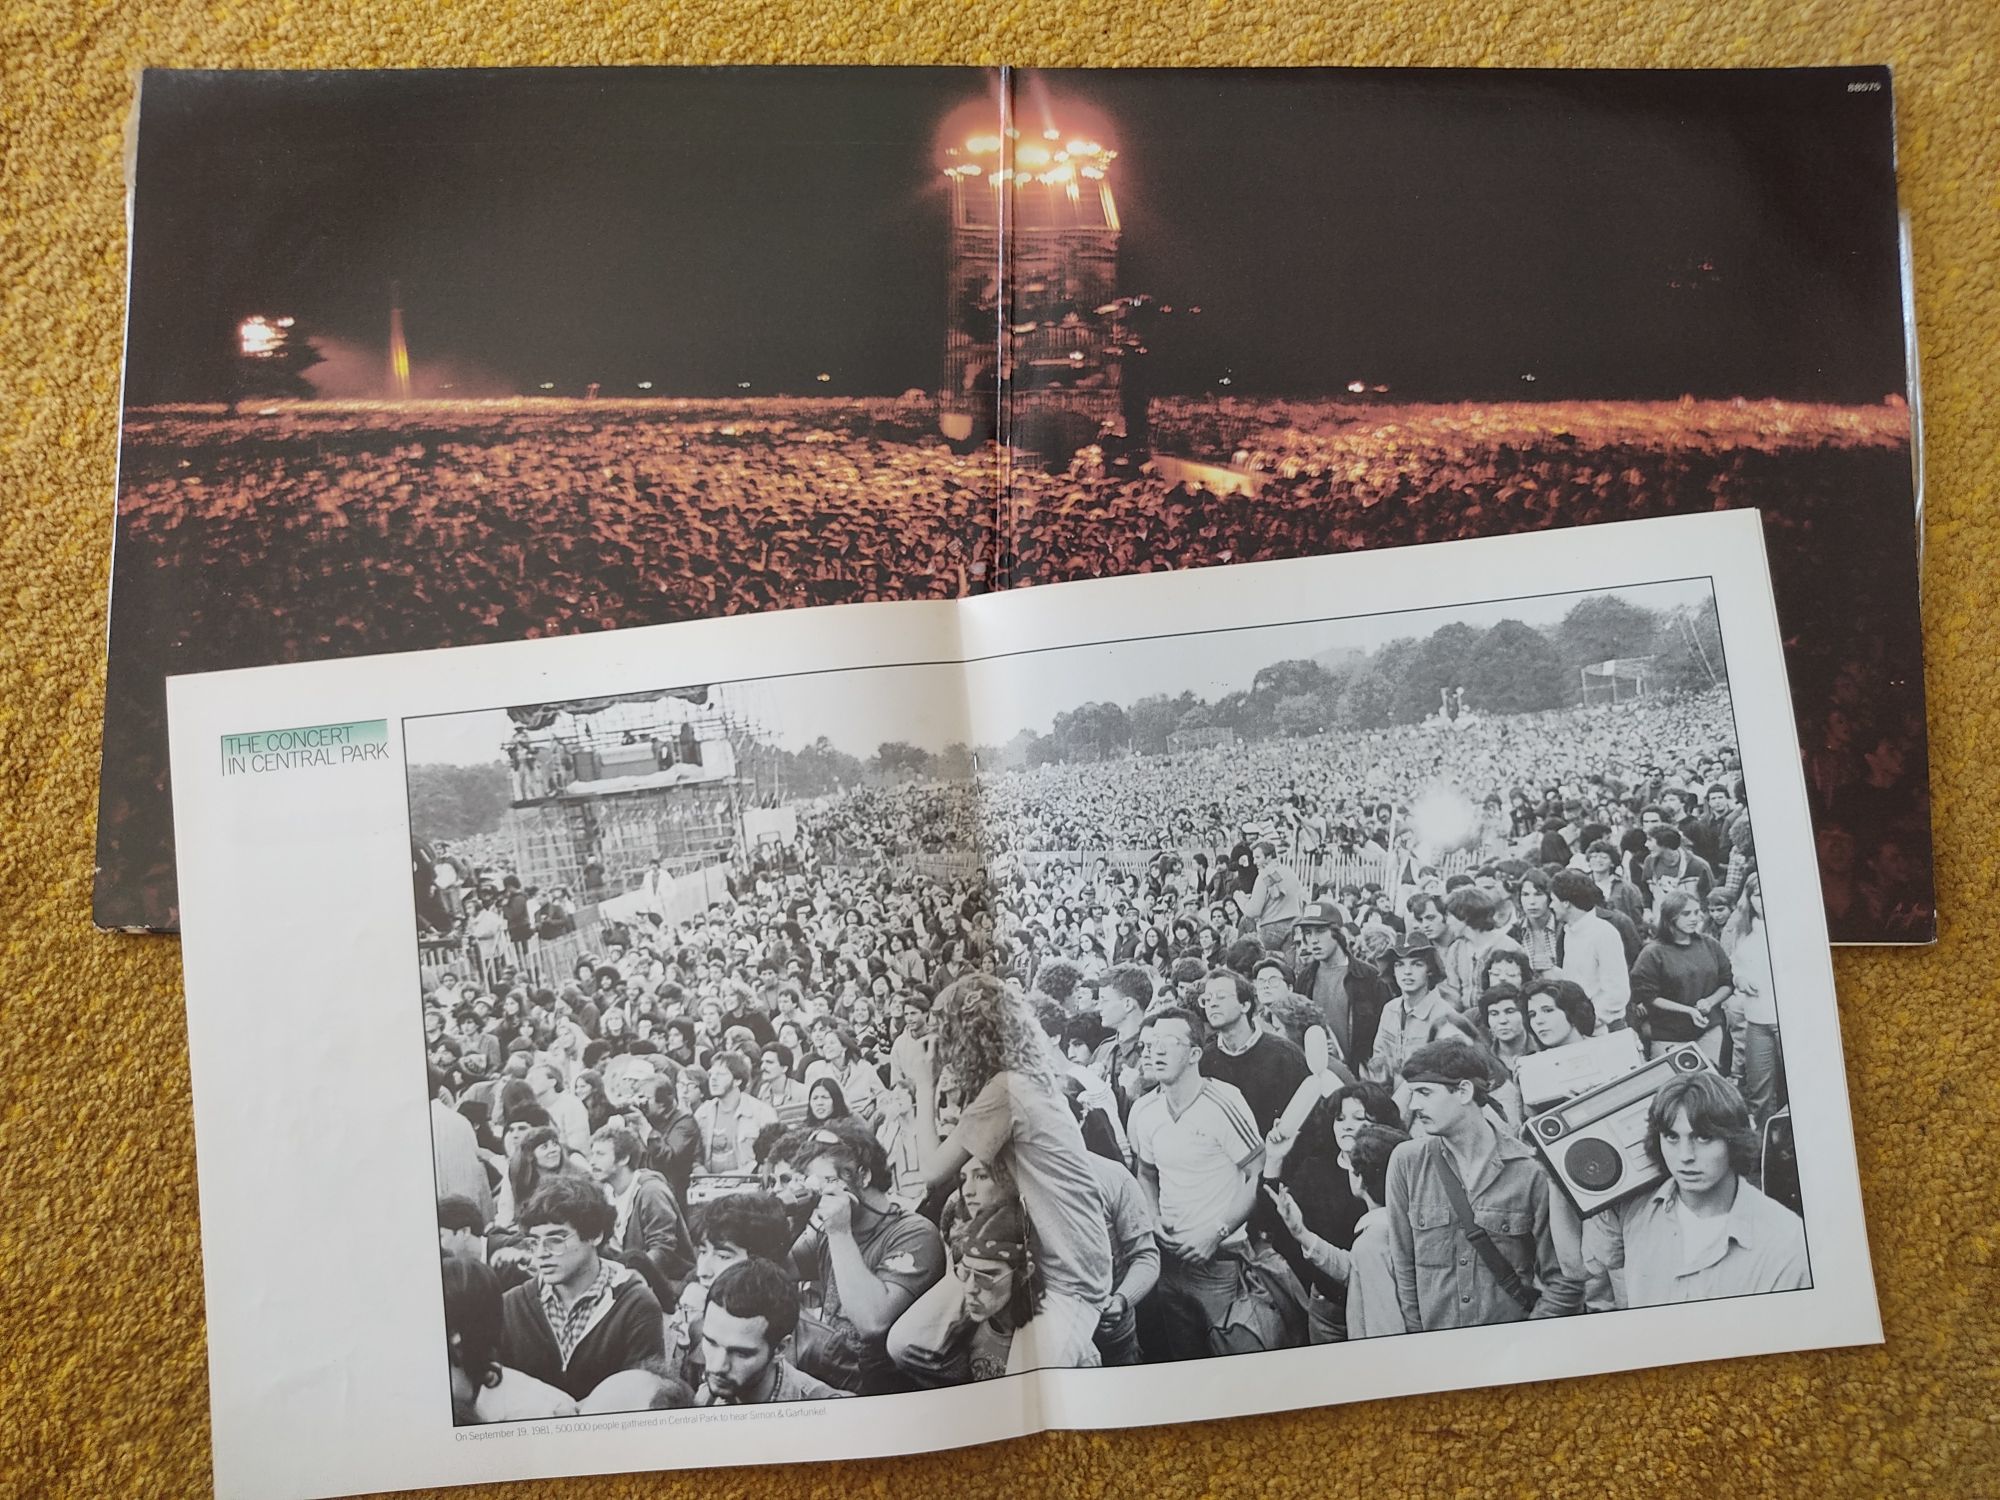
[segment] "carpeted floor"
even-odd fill
[[[510,1495],[1166,1495],[1702,1496],[2000,1496],[2000,946],[1985,929],[2000,878],[1993,842],[2000,734],[1995,519],[2000,429],[1989,395],[2000,362],[1999,11],[1985,0],[1812,0],[1732,6],[1506,0],[1406,11],[1367,5],[1240,3],[966,5],[944,0],[688,3],[261,5],[165,0],[141,6],[18,0],[0,18],[0,275],[0,675],[0,794],[10,812],[0,844],[0,1121],[0,1495],[196,1496],[210,1489],[193,1144],[176,944],[93,933],[88,914],[122,311],[121,142],[132,72],[142,65],[364,66],[661,62],[1710,65],[1892,62],[1896,66],[1904,196],[1913,221],[1928,444],[1927,644],[1943,940],[1933,951],[1845,951],[1837,957],[1861,1159],[1888,1340],[1885,1349],[1705,1366],[1132,1434],[1055,1437],[951,1455],[882,1463],[538,1484]],[[285,1255],[285,1225],[271,1225],[271,1254]]]

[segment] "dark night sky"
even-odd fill
[[[1204,309],[1169,332],[1156,362],[1163,388],[1203,388],[1228,371],[1238,392],[1319,395],[1358,377],[1413,398],[1734,395],[1873,401],[1904,386],[1889,93],[1848,91],[1885,73],[1853,70],[1700,74],[1212,72],[1015,75],[1024,125],[1042,91],[1101,110],[1115,146],[1123,286]],[[935,386],[941,363],[946,217],[934,139],[946,114],[994,93],[997,75],[967,69],[148,74],[141,129],[127,400],[218,398],[235,318],[250,312],[293,312],[323,341],[379,358],[390,279],[400,279],[412,355],[506,390],[656,381],[656,395],[785,390],[869,393]]]

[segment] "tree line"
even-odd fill
[[[738,768],[751,801],[773,804],[865,785],[920,778],[966,779],[978,771],[1166,754],[1206,729],[1250,741],[1417,723],[1438,710],[1443,692],[1462,689],[1464,707],[1487,716],[1570,708],[1582,699],[1580,668],[1616,658],[1647,658],[1646,691],[1700,690],[1718,684],[1722,668],[1720,633],[1712,605],[1655,612],[1612,594],[1585,596],[1550,628],[1505,618],[1484,631],[1455,621],[1423,637],[1400,637],[1370,652],[1347,650],[1271,663],[1256,674],[1249,688],[1209,701],[1190,692],[1145,696],[1131,703],[1090,702],[1057,714],[1047,735],[1024,730],[1002,746],[947,745],[938,753],[903,740],[882,742],[866,759],[840,749],[825,735],[796,751],[743,735],[735,745]],[[497,761],[487,767],[411,766],[412,825],[431,837],[465,837],[498,829],[509,796],[506,768]]]

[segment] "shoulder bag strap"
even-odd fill
[[[1527,1312],[1533,1312],[1538,1296],[1523,1283],[1518,1273],[1493,1241],[1485,1228],[1477,1223],[1465,1188],[1444,1144],[1433,1136],[1432,1141],[1445,1191],[1460,1228],[1474,1249],[1505,1291]]]

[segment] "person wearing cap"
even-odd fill
[[[1551,1227],[1550,1180],[1531,1145],[1493,1125],[1484,1108],[1492,1070],[1479,1048],[1456,1036],[1415,1048],[1401,1069],[1410,1123],[1417,1138],[1397,1147],[1389,1161],[1384,1205],[1402,1320],[1408,1331],[1475,1326],[1565,1315],[1581,1309],[1581,1282],[1563,1265]]]
[[[1328,1032],[1331,1054],[1352,1070],[1370,1057],[1381,1015],[1390,992],[1372,966],[1353,962],[1343,934],[1339,907],[1324,899],[1308,903],[1302,910],[1295,935],[1301,964],[1293,980],[1293,990],[1319,1007]]]
[[[1392,972],[1395,996],[1382,1012],[1371,1054],[1362,1069],[1363,1076],[1396,1089],[1400,1085],[1405,1060],[1417,1049],[1432,1042],[1451,1027],[1455,1013],[1436,990],[1445,976],[1437,948],[1419,927],[1394,939]]]

